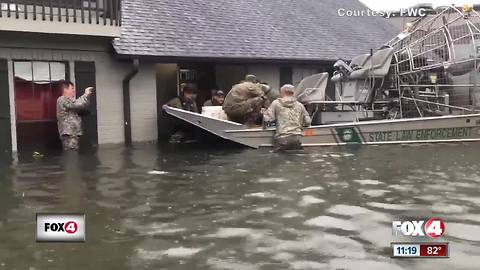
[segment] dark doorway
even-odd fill
[[[68,79],[68,63],[60,62],[15,61],[14,61],[14,83],[16,114],[17,124],[16,122],[18,149],[20,151],[29,151],[33,150],[40,151],[48,149],[61,149],[61,144],[58,135],[58,131],[56,119],[56,101],[61,94],[58,84],[60,80]]]
[[[157,96],[158,132],[159,141],[163,141],[168,140],[170,136],[174,131],[177,120],[163,113],[162,106],[173,98],[177,97],[180,93],[180,85],[186,83],[195,85],[198,90],[196,99],[198,108],[201,110],[203,103],[207,100],[211,98],[211,90],[217,89],[215,70],[215,65],[212,63],[183,63],[179,64],[157,64]]]
[[[171,122],[169,117],[163,113],[162,106],[165,104],[171,99],[177,96],[178,92],[178,68],[177,64],[156,64],[157,72],[156,76],[157,80],[157,114],[158,140],[162,141],[168,140],[172,132]]]
[[[190,83],[196,85],[198,89],[197,102],[198,108],[201,108],[205,101],[211,98],[211,90],[217,88],[215,74],[215,68],[214,64],[179,64],[178,75],[178,80],[179,84],[186,83]]]
[[[280,87],[286,84],[292,84],[293,78],[293,72],[292,67],[281,67],[280,70]]]
[[[97,116],[96,91],[95,90],[93,94],[90,98],[90,104],[87,110],[82,113],[82,121],[83,135],[80,140],[80,148],[90,148],[97,145],[98,143]],[[76,94],[77,98],[84,94],[84,90],[88,87],[96,87],[96,71],[94,62],[75,62],[75,78]]]
[[[12,149],[11,140],[10,104],[9,95],[8,65],[6,59],[0,59],[0,157],[4,155],[4,154],[9,155]]]

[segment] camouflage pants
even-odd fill
[[[298,135],[290,135],[290,136],[278,138],[275,138],[273,143],[274,151],[297,150],[302,149],[301,141],[300,139],[302,137]]]
[[[63,148],[65,151],[72,150],[78,150],[79,148],[79,136],[62,135],[61,138]]]

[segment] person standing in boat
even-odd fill
[[[274,90],[271,86],[264,82],[258,84],[260,85],[260,86],[264,92],[265,95],[268,99],[271,104],[274,100],[275,100],[280,97],[280,96],[277,90]]]
[[[261,123],[262,114],[261,112],[262,108],[267,108],[268,100],[261,88],[257,84],[250,82],[243,82],[233,86],[232,88],[225,98],[225,101],[222,107],[228,117],[228,120],[249,126],[255,126]]]
[[[197,91],[195,85],[187,83],[188,84],[182,84],[181,87],[180,95],[178,97],[174,98],[167,103],[168,106],[175,108],[186,110],[192,112],[199,113],[198,107],[196,103]]]
[[[223,91],[221,90],[213,90],[211,99],[207,100],[203,105],[204,107],[207,106],[222,106],[224,102],[225,98],[225,95]]]
[[[190,83],[182,83],[180,89],[180,94],[178,97],[174,98],[167,103],[167,105],[174,108],[181,109],[195,113],[199,113],[198,107],[196,101],[197,94],[197,90],[195,85]],[[191,140],[193,136],[194,131],[191,126],[177,119],[170,118],[170,125],[172,129],[169,141],[172,143],[180,143]]]
[[[268,99],[271,104],[275,99],[279,98],[279,94],[278,91],[275,90],[265,82],[260,82],[256,76],[252,74],[248,74],[242,82],[249,82],[253,83],[257,85],[261,88],[264,93],[264,94]]]
[[[274,150],[277,151],[301,149],[301,137],[303,128],[310,126],[311,122],[311,118],[304,106],[304,105],[297,101],[294,95],[294,86],[288,84],[281,87],[280,92],[281,97],[275,100],[263,114],[264,123],[276,122],[276,132],[273,139]]]

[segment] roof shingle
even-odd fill
[[[339,58],[350,58],[361,53],[367,53],[372,48],[377,48],[397,34],[395,29],[382,17],[340,17],[337,12],[341,8],[349,10],[367,10],[365,6],[356,0],[191,0],[187,1],[169,0],[130,0],[123,1],[122,36],[114,41],[114,48],[119,55],[140,56],[225,58],[246,59],[297,60],[307,61],[314,60],[335,60]]]

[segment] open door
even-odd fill
[[[98,144],[97,117],[97,113],[96,94],[95,92],[90,98],[90,105],[88,111],[82,114],[82,119],[83,135],[80,140],[80,144],[82,148],[89,148]],[[94,62],[86,62],[76,61],[75,64],[75,82],[76,92],[77,98],[84,94],[84,90],[88,87],[96,87],[95,64]]]
[[[8,65],[6,59],[0,59],[0,155],[6,154],[10,154],[12,149],[11,140],[11,134],[10,111],[9,87],[8,78]]]
[[[19,152],[28,152],[37,151],[42,152],[61,149],[61,143],[59,139],[56,115],[56,100],[61,94],[59,87],[59,82],[68,78],[68,64],[64,62],[33,61],[22,60],[13,62],[13,79],[15,96],[16,129],[18,148]]]

